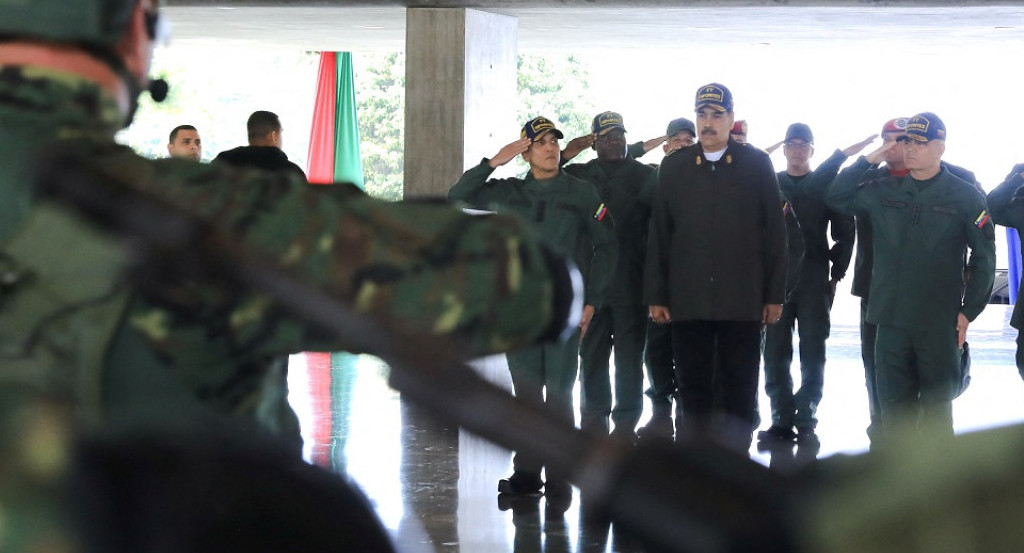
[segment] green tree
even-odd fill
[[[361,57],[355,68],[356,93],[363,164],[367,192],[377,197],[392,200],[400,200],[403,192],[405,60],[403,53],[391,53],[374,57]],[[595,109],[588,93],[588,67],[582,60],[573,56],[553,60],[539,55],[529,54],[518,57],[518,94],[517,121],[524,122],[533,117],[543,115],[555,119],[559,127],[569,138],[588,133]],[[517,170],[526,171],[526,165],[519,159]]]
[[[559,57],[530,54],[518,56],[518,87],[519,103],[517,117],[522,123],[534,117],[544,116],[556,121],[556,125],[565,135],[566,140],[589,133],[592,119],[596,112],[589,89],[589,66],[577,56]],[[586,153],[576,160],[585,160]]]
[[[356,99],[361,153],[366,192],[373,196],[389,200],[401,200],[403,192],[405,64],[404,53],[394,53],[360,58],[355,68]]]

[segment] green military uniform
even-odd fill
[[[374,200],[347,186],[316,188],[296,186],[268,207],[264,194],[286,176],[232,170],[177,160],[148,161],[112,141],[123,120],[113,97],[79,75],[25,66],[0,66],[0,193],[5,199],[0,205],[0,439],[5,472],[0,481],[0,504],[4,505],[3,550],[16,551],[43,535],[58,537],[48,492],[63,472],[69,435],[97,425],[184,421],[198,416],[254,420],[268,397],[284,401],[279,382],[246,370],[262,357],[312,349],[345,349],[343,338],[324,339],[305,324],[286,317],[267,297],[186,281],[158,297],[140,294],[126,285],[123,273],[128,261],[122,244],[100,233],[73,214],[37,199],[32,189],[35,156],[59,138],[78,152],[94,177],[137,188],[220,223],[243,236],[248,243],[309,282],[354,305],[360,311],[403,321],[413,330],[466,339],[469,355],[503,351],[557,335],[554,256],[547,254],[520,221],[507,217],[474,218],[444,205],[390,203]]]
[[[876,385],[876,375],[875,350],[877,326],[867,320],[867,311],[873,262],[871,220],[865,213],[859,213],[855,215],[856,231],[856,258],[851,293],[861,298],[860,313],[861,354],[865,372],[865,381],[869,404],[870,423],[866,431],[871,441],[881,430],[880,414],[881,410]],[[947,169],[955,176],[969,183],[980,191],[984,192],[978,183],[973,173],[961,167],[942,161],[941,165]],[[876,180],[892,174],[888,166],[878,167],[872,166],[861,178],[866,182]],[[999,223],[993,214],[993,223]],[[903,170],[901,176],[906,175],[907,170]]]
[[[559,252],[576,256],[576,264],[586,268],[585,304],[599,308],[603,306],[615,268],[615,239],[611,217],[591,184],[560,171],[554,179],[536,180],[530,172],[525,178],[487,179],[493,171],[486,159],[468,171],[449,190],[448,199],[463,201],[478,207],[495,207],[502,212],[516,214],[525,220]],[[563,419],[570,422],[574,421],[572,392],[577,373],[579,337],[578,333],[565,343],[533,347],[509,353],[507,356],[516,396],[538,404],[545,402]],[[513,461],[515,472],[540,475],[541,461],[517,453]],[[585,238],[593,245],[589,259],[582,258],[582,244]],[[549,475],[548,480],[565,480],[564,475]]]
[[[643,300],[643,271],[650,216],[650,203],[656,181],[651,176],[656,172],[648,165],[628,158],[616,163],[608,163],[596,159],[586,163],[564,166],[563,171],[592,183],[614,217],[618,256],[611,285],[601,308],[596,310],[585,337],[581,340],[581,426],[607,435],[609,413],[616,430],[629,434],[635,429],[642,412],[643,358],[648,312]],[[615,406],[612,410],[612,392],[609,380],[609,357],[614,343],[615,356]]]
[[[872,166],[863,157],[838,175],[825,197],[830,207],[849,214],[864,213],[871,219],[874,262],[866,321],[878,326],[875,351],[876,379],[883,427],[890,428],[902,416],[933,418],[952,432],[951,402],[958,388],[960,368],[956,329],[958,312],[973,321],[986,306],[993,285],[995,249],[993,224],[988,218],[984,195],[943,168],[934,178],[920,182],[909,176],[899,178],[887,175],[865,182],[863,176]],[[971,248],[971,278],[964,285],[964,260],[967,246]]]

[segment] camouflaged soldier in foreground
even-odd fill
[[[124,278],[128,255],[125,244],[93,227],[73,212],[37,198],[32,188],[37,156],[62,141],[61,150],[77,151],[90,174],[124,187],[139,186],[173,204],[216,221],[306,281],[366,313],[380,314],[420,333],[456,338],[466,344],[466,355],[500,352],[559,335],[573,292],[557,286],[569,274],[565,264],[544,250],[524,225],[508,217],[472,217],[445,205],[391,203],[375,200],[348,186],[312,188],[288,175],[233,170],[177,160],[149,161],[114,143],[113,134],[128,123],[137,91],[142,88],[158,17],[149,1],[0,0],[0,139],[0,397],[0,551],[15,551],[59,538],[57,508],[51,501],[61,486],[72,437],[85,430],[130,425],[145,427],[234,419],[254,420],[268,399],[287,411],[281,380],[252,370],[262,357],[300,351],[345,349],[343,339],[324,340],[300,321],[287,317],[267,297],[186,281],[156,296],[142,295]]]

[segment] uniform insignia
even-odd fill
[[[725,160],[727,164],[731,164],[732,163],[732,159],[731,155],[726,155],[726,156]]]
[[[792,211],[791,203],[788,201],[786,201],[783,206],[783,212],[784,216],[788,216]]]
[[[606,215],[608,211],[606,205],[602,203],[599,206],[596,212],[594,213],[593,218],[598,221],[602,221]]]
[[[698,165],[698,166],[702,164],[702,160],[701,156],[698,155],[696,158],[696,165]]]
[[[982,211],[974,223],[976,227],[981,228],[987,223],[989,219],[989,215],[986,210],[982,210]]]

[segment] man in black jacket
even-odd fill
[[[296,164],[288,160],[287,155],[281,150],[283,130],[279,117],[275,113],[267,111],[257,111],[252,113],[247,121],[247,132],[249,145],[239,147],[219,153],[213,162],[225,162],[234,166],[251,167],[276,171],[292,171],[306,181],[306,176],[303,170]]]
[[[687,427],[710,434],[728,445],[744,451],[751,445],[760,362],[760,338],[762,325],[778,322],[785,298],[787,255],[786,225],[775,172],[765,152],[733,141],[729,134],[734,122],[732,92],[715,82],[697,90],[695,105],[700,142],[664,159],[659,172],[659,181],[652,204],[652,227],[647,256],[646,299],[654,322],[671,322],[679,397]],[[723,395],[716,403],[715,389]]]

